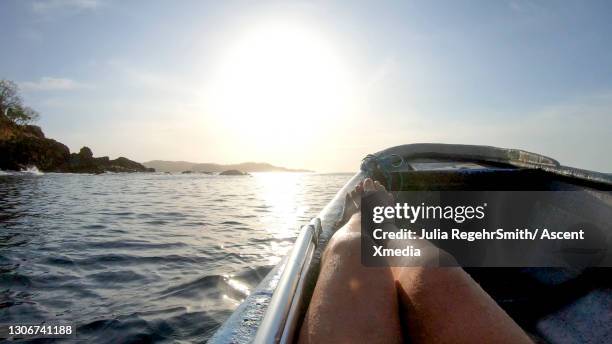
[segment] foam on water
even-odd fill
[[[20,171],[8,171],[0,170],[0,176],[21,175],[30,175],[41,176],[45,174],[41,171],[35,166],[31,166],[24,169]]]
[[[22,173],[30,174],[35,175],[44,175],[44,173],[39,170],[36,166],[31,166],[24,169],[22,169],[21,172]]]

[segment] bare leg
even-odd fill
[[[401,341],[401,322],[411,342],[460,343],[532,343],[526,334],[463,269],[457,267],[449,268],[414,267],[366,268],[361,264],[360,219],[358,213],[341,229],[334,235],[323,257],[322,268],[313,296],[300,333],[300,343],[327,343],[381,343]],[[358,196],[364,191],[385,190],[381,185],[367,179],[350,197]],[[425,266],[437,265],[439,254],[444,255],[444,251],[426,250],[437,254],[422,258],[421,264]],[[355,210],[359,204],[359,200],[355,200]],[[453,257],[444,257],[445,261]],[[421,244],[432,245],[427,242]]]
[[[526,334],[464,270],[458,267],[442,267],[436,268],[414,267],[405,267],[400,269],[394,269],[398,283],[398,289],[403,317],[409,338],[414,343],[521,343],[533,343]]]
[[[423,257],[405,257],[409,262],[402,262],[402,258],[389,260],[394,277],[397,282],[397,290],[399,297],[402,321],[406,336],[414,343],[532,343],[528,336],[461,267],[439,267],[440,262],[453,262],[454,258],[427,241],[420,240],[414,241],[406,240],[394,242],[399,248],[409,245],[422,248]],[[365,192],[373,191],[371,183],[366,180],[363,187]],[[382,185],[375,183],[374,188],[378,191],[385,190]],[[388,225],[395,227],[394,223]]]
[[[299,343],[398,343],[402,341],[397,295],[393,276],[390,268],[368,268],[361,265],[361,255],[360,220],[359,215],[354,215],[344,227],[334,234],[323,256],[322,267],[301,331]]]

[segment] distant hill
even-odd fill
[[[237,170],[245,172],[313,172],[313,171],[302,169],[291,169],[272,165],[268,163],[247,162],[238,164],[229,164],[227,165],[211,163],[197,163],[182,161],[174,161],[152,160],[154,161],[144,162],[143,165],[149,168],[153,168],[157,171],[162,172],[180,172],[184,171],[205,172],[220,172],[228,170]]]

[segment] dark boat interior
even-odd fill
[[[549,342],[599,342],[603,338],[612,338],[610,323],[612,319],[612,268],[604,267],[571,268],[531,267],[527,268],[511,267],[466,267],[465,269],[497,302],[511,317],[538,341]],[[393,191],[447,191],[451,190],[487,192],[504,190],[527,191],[584,191],[587,199],[581,200],[557,200],[553,206],[578,214],[582,205],[595,203],[600,207],[605,207],[608,214],[612,214],[612,198],[610,185],[597,181],[561,175],[540,169],[521,168],[508,164],[494,164],[490,162],[417,159],[386,170],[374,169],[371,176]],[[607,247],[610,248],[612,230],[609,222],[598,224],[599,228],[592,229],[606,233],[602,240],[607,240]],[[589,319],[585,328],[584,316]],[[553,210],[547,216],[556,215]]]

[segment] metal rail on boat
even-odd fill
[[[318,238],[321,232],[321,221],[316,217],[309,224],[302,227],[291,252],[286,262],[284,269],[253,342],[257,344],[280,343],[288,343],[292,342],[298,322],[305,284],[305,277],[311,267],[311,261],[318,242]]]

